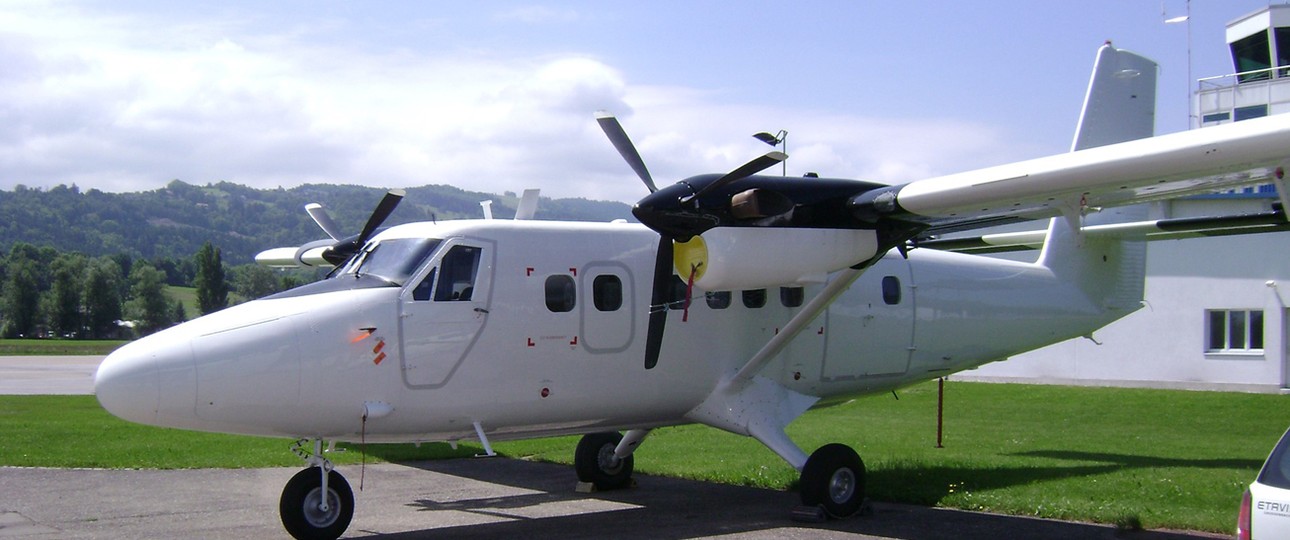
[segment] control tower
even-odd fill
[[[1271,5],[1229,22],[1226,27],[1226,38],[1233,60],[1234,74],[1199,79],[1195,106],[1200,128],[1290,111],[1290,5]]]

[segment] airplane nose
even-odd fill
[[[95,394],[102,407],[115,416],[133,422],[155,425],[171,425],[163,418],[175,416],[192,417],[194,406],[195,371],[191,346],[188,339],[167,339],[166,331],[126,345],[111,354],[100,364],[94,378]],[[163,394],[162,388],[169,390]]]

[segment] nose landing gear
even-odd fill
[[[292,477],[283,489],[279,506],[280,516],[286,530],[297,540],[335,540],[346,530],[353,516],[354,500],[352,489],[341,474],[333,470],[333,464],[322,455],[322,440],[314,440],[314,452],[310,454],[301,448],[306,441],[302,439],[292,449],[308,462],[309,466]]]

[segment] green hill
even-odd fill
[[[48,189],[28,188],[20,185],[11,191],[0,191],[0,253],[8,252],[14,243],[22,242],[95,256],[125,254],[138,258],[189,258],[208,240],[221,248],[224,262],[235,265],[250,262],[255,253],[267,248],[300,244],[326,237],[302,209],[306,203],[323,203],[340,227],[356,234],[384,193],[384,189],[360,186],[310,184],[288,189],[258,189],[226,182],[197,186],[177,180],[158,190],[126,193],[110,193],[60,185]],[[495,218],[513,218],[518,197],[510,193],[502,195],[468,191],[442,184],[408,188],[406,198],[385,224],[389,225],[418,221],[482,216],[479,201],[492,199]],[[584,221],[607,221],[620,218],[631,219],[629,205],[615,202],[544,198],[539,205],[538,218]]]

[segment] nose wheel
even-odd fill
[[[309,467],[295,474],[284,488],[280,501],[280,516],[286,530],[297,540],[332,540],[338,538],[347,528],[352,518],[354,502],[352,490],[342,475],[334,471],[321,472],[321,468]],[[328,474],[326,486],[322,483],[322,474]]]
[[[300,439],[293,444],[291,451],[309,463],[308,467],[294,475],[287,483],[282,492],[279,505],[280,517],[285,528],[297,540],[335,540],[346,530],[353,516],[354,498],[352,490],[343,476],[333,470],[333,465],[323,454],[323,440],[313,439],[313,453],[305,449],[309,439]]]

